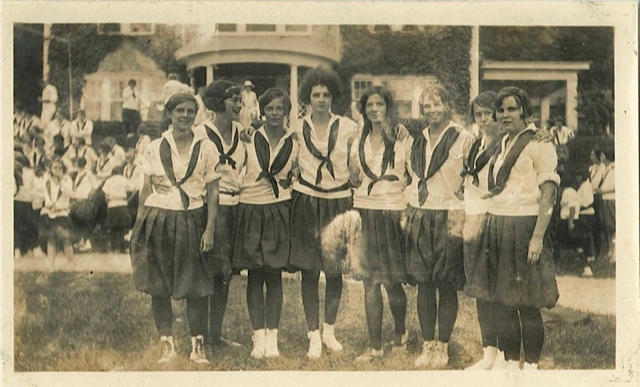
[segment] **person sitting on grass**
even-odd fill
[[[113,175],[106,180],[102,188],[107,201],[107,215],[103,226],[109,237],[111,251],[114,251],[122,253],[126,253],[126,245],[124,237],[131,226],[131,217],[128,207],[128,193],[127,189],[128,181],[122,174],[123,170],[123,166],[118,166],[113,169]]]

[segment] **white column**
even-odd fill
[[[470,65],[469,69],[470,73],[470,103],[479,93],[479,61],[480,63],[479,54],[479,45],[480,39],[479,26],[473,26],[472,31],[470,53]]]
[[[49,73],[50,69],[49,62],[49,49],[51,38],[51,30],[52,24],[44,24],[43,37],[43,70],[42,79],[49,81]]]
[[[566,101],[565,106],[566,126],[570,129],[575,131],[578,126],[577,100],[578,94],[578,88],[577,90],[578,83],[577,74],[572,74],[572,76],[568,77],[566,87]]]
[[[541,99],[540,106],[540,127],[545,126],[550,117],[550,99],[548,95],[547,96],[543,96]],[[550,127],[545,128],[550,130]]]
[[[298,119],[298,107],[299,109],[298,102],[298,65],[290,65],[290,85],[289,89],[290,89],[289,93],[292,105],[290,117],[290,121],[292,126],[295,124]]]
[[[111,81],[107,78],[103,78],[102,83],[101,92],[102,90],[101,97],[101,102],[100,119],[103,121],[108,121],[112,118],[110,117],[111,107]]]
[[[214,65],[211,65],[206,67],[206,83],[207,85],[214,81]]]

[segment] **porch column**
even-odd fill
[[[572,74],[567,78],[566,91],[566,101],[565,106],[566,126],[572,130],[576,130],[578,126],[577,101],[578,93],[577,87],[578,83],[577,74]]]
[[[104,121],[108,121],[112,118],[110,117],[111,109],[111,81],[108,77],[104,77],[102,80],[101,94],[100,113],[100,120]]]
[[[214,65],[210,65],[206,67],[206,83],[207,85],[214,81]]]
[[[292,105],[290,116],[290,122],[292,126],[297,122],[298,118],[298,111],[299,107],[298,100],[298,65],[290,65],[290,88],[289,92],[290,98]]]
[[[471,43],[470,54],[470,88],[469,92],[470,104],[479,93],[479,43],[480,39],[479,36],[479,26],[473,26],[472,29]]]
[[[540,110],[540,127],[544,126],[549,119],[550,117],[550,99],[548,95],[541,97]],[[549,127],[545,128],[549,130]]]

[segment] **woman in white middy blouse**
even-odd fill
[[[362,270],[361,274],[364,286],[364,298],[369,336],[369,347],[355,361],[360,362],[368,362],[383,356],[382,339],[382,325],[383,303],[380,285],[384,284],[394,321],[393,350],[403,351],[409,338],[405,325],[407,301],[402,284],[409,282],[404,263],[404,237],[401,225],[401,219],[406,206],[404,195],[408,157],[411,147],[411,137],[406,135],[401,140],[398,135],[402,128],[398,125],[397,113],[393,99],[389,91],[378,85],[366,90],[360,101],[360,108],[364,121],[363,129],[358,134],[351,149],[349,166],[352,184],[357,187],[354,193],[354,207],[361,216],[363,241],[362,252],[358,265]]]
[[[163,133],[162,137],[150,143],[146,149],[142,164],[145,177],[139,200],[140,205],[131,240],[131,256],[134,282],[137,289],[151,295],[152,314],[163,346],[163,351],[159,363],[171,362],[176,356],[172,331],[172,314],[171,299],[186,299],[188,323],[191,335],[192,351],[189,358],[196,363],[208,363],[204,349],[204,337],[207,333],[207,317],[208,297],[212,294],[213,280],[205,253],[213,249],[215,221],[218,208],[218,181],[220,176],[215,169],[220,155],[204,134],[191,131],[198,105],[193,96],[186,94],[174,94],[165,105],[165,110],[172,122],[172,129]]]

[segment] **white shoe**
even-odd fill
[[[315,330],[313,331],[308,331],[307,335],[309,339],[309,347],[308,351],[306,355],[308,359],[317,359],[321,357],[322,349],[322,341],[320,335],[320,330]]]
[[[92,245],[90,240],[88,239],[87,239],[84,244],[81,245],[79,249],[79,251],[84,252],[88,251],[92,249]]]
[[[376,359],[382,358],[384,354],[384,350],[381,348],[380,350],[376,350],[372,348],[367,348],[362,354],[355,359],[355,362],[362,363],[367,363],[372,361]]]
[[[423,347],[421,355],[416,359],[414,363],[415,367],[424,368],[429,367],[434,356],[435,352],[435,341],[427,341],[423,343]]]
[[[490,370],[502,370],[506,369],[506,361],[504,352],[498,349],[496,357],[493,366]]]
[[[582,277],[593,277],[593,273],[591,268],[589,266],[585,266],[584,271],[583,269]]]
[[[520,361],[518,360],[507,360],[506,363],[505,369],[508,370],[512,371],[516,370],[519,371],[520,369]]]
[[[167,363],[173,361],[177,356],[175,349],[174,340],[172,336],[161,336],[160,340],[163,347],[163,351],[158,363]]]
[[[335,325],[330,325],[323,322],[322,341],[327,348],[334,352],[338,352],[343,350],[343,346],[339,343],[335,337],[334,329]]]
[[[432,369],[445,369],[448,363],[449,358],[448,353],[448,343],[441,342],[436,340],[435,344],[435,348],[434,355],[432,359],[430,364]]]
[[[192,351],[190,354],[190,360],[198,364],[208,364],[210,363],[206,356],[204,349],[204,338],[201,334],[197,336],[192,336],[191,339],[192,347]]]
[[[278,329],[267,329],[265,337],[266,337],[266,341],[264,357],[269,358],[278,357],[279,355],[278,347],[277,338]]]
[[[253,348],[250,356],[256,359],[263,359],[265,355],[266,338],[266,334],[265,329],[259,329],[254,331],[252,338],[253,344]]]
[[[498,352],[497,348],[492,346],[488,346],[483,348],[483,358],[472,366],[466,368],[465,370],[490,370],[493,368]]]
[[[529,363],[525,362],[523,368],[523,370],[527,371],[538,370],[538,364],[536,363]]]

